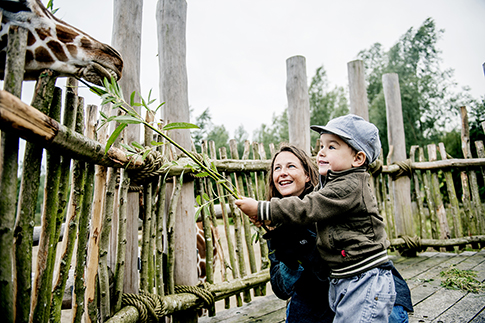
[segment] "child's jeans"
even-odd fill
[[[359,322],[363,323],[378,322],[387,323],[395,301],[396,296],[394,282],[391,271],[386,269],[374,268],[370,270],[353,277],[340,279],[331,278],[329,290],[329,303],[330,307],[335,313],[334,323],[338,323]]]

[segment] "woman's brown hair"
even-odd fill
[[[286,144],[282,144],[279,150],[273,156],[269,170],[268,169],[266,190],[267,200],[269,200],[274,197],[282,198],[281,194],[278,191],[275,186],[273,181],[274,163],[277,156],[282,152],[289,152],[296,156],[299,160],[303,168],[306,175],[309,176],[310,180],[307,184],[304,193],[308,193],[308,190],[313,190],[313,186],[314,187],[318,185],[318,172],[315,164],[306,153],[306,152],[299,148],[293,145]]]

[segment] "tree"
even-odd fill
[[[234,137],[234,138],[236,141],[238,149],[238,153],[240,157],[243,155],[244,149],[244,144],[245,142],[248,138],[248,134],[246,130],[244,128],[242,124],[235,130]]]
[[[195,124],[200,128],[192,131],[192,137],[196,148],[198,152],[201,152],[201,144],[202,140],[214,141],[216,150],[216,154],[220,148],[224,146],[229,150],[229,144],[228,146],[229,137],[229,133],[226,129],[224,125],[214,125],[212,121],[212,117],[210,113],[210,109],[207,108],[198,116],[196,118]],[[242,124],[238,129],[240,137],[244,137],[245,132]],[[246,136],[247,139],[247,133]]]
[[[366,68],[366,76],[368,83],[367,91],[369,102],[369,119],[379,128],[385,155],[388,149],[386,111],[382,85],[382,75],[386,73],[397,73],[399,77],[407,151],[413,145],[424,146],[432,142],[438,142],[444,133],[451,131],[459,125],[458,119],[459,106],[471,101],[466,96],[467,89],[463,89],[461,93],[454,91],[457,85],[453,80],[453,70],[449,69],[443,71],[440,66],[440,52],[436,45],[444,31],[436,29],[435,23],[432,18],[428,18],[418,29],[411,28],[386,52],[379,43],[372,45],[370,49],[362,51],[357,55],[363,60]]]
[[[311,125],[326,125],[328,121],[339,116],[346,115],[349,111],[349,107],[345,89],[337,86],[332,90],[328,91],[329,84],[325,70],[323,66],[318,67],[315,74],[312,78],[309,88],[310,116],[310,121]],[[311,136],[311,142],[315,142],[319,135],[315,132],[312,131]]]

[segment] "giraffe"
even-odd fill
[[[206,264],[206,244],[204,234],[203,225],[203,221],[196,221],[196,228],[197,260],[197,270],[199,283],[205,283],[207,279]],[[213,246],[213,255],[214,263],[213,270],[215,270],[215,266],[217,259],[220,255],[218,239],[217,240],[218,235],[215,228],[211,225],[212,236]]]
[[[57,18],[43,6],[40,0],[0,0],[0,11],[3,15],[0,32],[0,79],[4,78],[6,51],[9,26],[18,25],[28,29],[28,34],[24,80],[35,80],[44,69],[51,69],[56,71],[62,76],[73,76],[101,86],[103,79],[113,77],[117,80],[121,78],[123,63],[120,53],[109,45],[100,42],[78,29]]]

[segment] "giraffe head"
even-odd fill
[[[0,32],[0,79],[3,79],[4,75],[8,31],[10,25],[19,25],[29,30],[28,35],[25,68],[25,80],[35,80],[44,69],[52,69],[64,76],[73,76],[101,86],[103,79],[113,77],[117,80],[121,78],[123,63],[120,53],[110,46],[100,42],[81,31],[57,18],[45,8],[39,0],[0,0],[0,9],[3,14]]]

